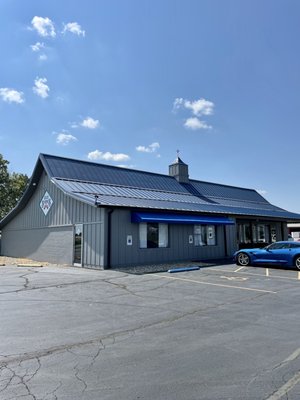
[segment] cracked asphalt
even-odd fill
[[[178,274],[159,273],[136,275],[111,270],[99,271],[69,267],[49,266],[41,268],[6,266],[0,267],[0,400],[7,400],[78,400],[138,400],[277,400],[282,399],[295,400],[300,398],[300,281],[295,270],[270,269],[267,277],[265,268],[238,268],[234,265],[221,265]]]

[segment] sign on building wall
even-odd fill
[[[47,191],[46,191],[40,203],[40,206],[45,216],[47,215],[53,203],[53,201],[51,197]]]

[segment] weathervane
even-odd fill
[[[180,150],[178,149],[176,150],[177,154],[177,158],[179,158],[179,156]]]

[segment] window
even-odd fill
[[[82,239],[83,233],[83,225],[81,224],[76,224],[74,227],[74,242],[73,246],[74,257],[74,261],[73,261],[75,265],[82,265],[82,259],[83,243]]]
[[[194,245],[197,246],[216,245],[216,241],[215,226],[213,225],[194,225]]]
[[[262,224],[256,224],[252,226],[253,234],[253,242],[264,243],[269,243],[270,237],[270,230],[268,225]]]
[[[270,226],[271,236],[271,240],[272,244],[274,241],[275,243],[277,239],[276,226],[272,225]]]
[[[239,223],[237,227],[237,240],[239,244],[253,244],[251,243],[257,244],[272,243],[277,241],[276,232],[276,225],[272,225],[261,223],[254,223],[246,222],[244,223]]]
[[[163,248],[168,247],[168,225],[159,223],[140,223],[139,230],[140,248]]]
[[[242,243],[251,243],[251,231],[249,222],[244,224],[239,224],[238,227],[238,232],[239,242]]]

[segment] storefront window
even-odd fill
[[[244,245],[249,244],[270,243],[276,241],[276,226],[262,223],[250,223],[246,222],[238,224],[237,231],[237,237],[238,243]]]
[[[239,242],[242,243],[251,243],[251,231],[250,224],[246,223],[247,224],[239,224],[238,226]]]
[[[152,223],[141,223],[139,226],[139,230],[140,248],[159,248],[168,247],[168,224]]]
[[[269,225],[261,224],[256,224],[258,225],[253,225],[253,240],[254,242],[263,243],[269,243],[270,239],[270,229]]]
[[[271,241],[272,243],[277,241],[276,226],[272,225],[271,225],[270,229],[271,233]]]
[[[213,225],[194,225],[194,245],[197,246],[216,245],[216,241],[215,226]]]

